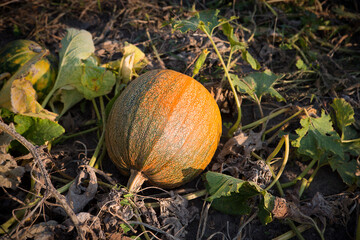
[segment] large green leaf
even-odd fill
[[[251,211],[248,201],[252,198],[256,196],[263,196],[262,202],[261,200],[258,208],[262,209],[261,214],[259,214],[260,220],[265,224],[266,224],[272,221],[271,211],[273,206],[274,197],[269,193],[264,190],[255,183],[239,179],[223,174],[209,171],[203,175],[205,182],[207,190],[210,196],[208,197],[207,201],[212,201],[212,207],[224,213],[229,214],[233,214],[237,215],[242,214],[249,214]]]
[[[67,29],[67,33],[61,41],[62,46],[59,53],[59,70],[57,78],[53,89],[58,89],[64,86],[69,85],[77,85],[79,80],[81,79],[82,71],[81,72],[82,61],[90,57],[94,53],[95,49],[91,34],[87,31],[70,28],[71,29]]]
[[[269,70],[265,70],[264,72],[255,72],[248,75],[242,81],[235,75],[231,73],[231,78],[235,87],[239,92],[246,93],[255,99],[255,94],[261,101],[261,97],[266,94],[270,94],[271,96],[276,97],[278,101],[285,101],[285,99],[272,87],[275,82],[282,77],[273,73]],[[243,83],[244,80],[247,84]]]
[[[14,116],[15,127],[16,131],[23,136],[29,141],[36,145],[42,145],[49,141],[53,140],[63,134],[65,130],[62,126],[57,123],[50,120],[19,115]]]
[[[83,98],[90,99],[109,93],[115,83],[115,75],[111,72],[100,66],[96,58],[93,54],[95,49],[91,34],[84,30],[80,30],[69,28],[66,35],[61,41],[62,45],[59,54],[60,59],[59,64],[59,72],[54,87],[44,101],[42,106],[45,106],[51,98],[53,98],[51,106],[54,106],[54,102],[60,99],[63,106],[60,110],[53,107],[53,111],[61,112],[60,117],[67,109],[75,104]],[[77,94],[79,95],[74,99],[68,97],[69,95],[73,96]],[[59,96],[59,94],[66,94],[66,96]],[[72,94],[67,94],[69,90]]]

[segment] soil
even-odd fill
[[[309,112],[319,113],[320,109],[329,109],[329,105],[334,97],[345,97],[353,106],[358,123],[360,114],[359,81],[359,74],[351,74],[358,70],[358,61],[360,56],[358,3],[354,1],[326,1],[313,6],[307,5],[306,1],[286,7],[285,1],[271,5],[278,14],[277,19],[262,1],[245,1],[241,3],[234,1],[127,1],[119,0],[99,1],[93,0],[71,1],[30,1],[12,0],[0,2],[0,47],[15,39],[30,39],[45,45],[53,54],[57,55],[61,46],[60,42],[69,27],[87,30],[92,34],[96,49],[95,54],[105,63],[122,57],[121,48],[127,42],[134,44],[145,53],[150,63],[139,73],[163,67],[191,75],[194,67],[194,62],[205,46],[211,51],[206,64],[197,77],[215,97],[219,89],[223,87],[218,100],[223,120],[223,137],[212,162],[205,171],[214,169],[217,162],[217,156],[228,139],[224,136],[228,129],[227,123],[236,121],[236,109],[233,96],[226,85],[221,85],[222,74],[221,66],[206,36],[199,31],[185,33],[173,32],[170,25],[162,26],[168,20],[188,17],[194,3],[197,10],[220,9],[220,14],[225,17],[238,16],[236,33],[243,40],[252,37],[246,30],[257,26],[257,33],[249,43],[249,51],[259,62],[263,69],[267,68],[276,73],[286,73],[287,85],[276,84],[275,88],[287,99],[287,103],[276,101],[272,98],[265,96],[262,101],[265,116],[275,109],[289,105],[307,108]],[[330,201],[339,201],[344,198],[348,198],[350,203],[344,207],[343,216],[332,219],[326,219],[325,239],[354,239],[358,213],[358,187],[346,185],[337,173],[328,166],[323,166],[317,173],[313,181],[300,198],[297,193],[300,187],[300,182],[286,190],[286,199],[303,207],[309,205],[312,199],[319,193]],[[292,48],[286,49],[281,41],[277,41],[275,35],[270,35],[275,25],[284,30],[286,24],[291,27],[285,31],[298,31],[305,11],[318,20],[324,19],[334,26],[346,25],[354,31],[348,33],[340,28],[333,37],[327,40],[327,31],[316,32],[318,38],[324,37],[325,41],[330,42],[335,49],[327,48],[313,40],[309,41],[308,51],[317,53],[319,57],[310,64],[320,64],[318,75],[309,75],[311,81],[297,85],[291,85],[290,80],[307,78],[296,73],[296,60],[302,55]],[[205,229],[201,239],[273,239],[291,230],[286,219],[276,219],[265,226],[256,216],[249,223],[243,224],[256,212],[256,208],[250,215],[227,215],[210,208],[205,223]],[[71,177],[76,177],[79,171],[79,165],[91,157],[98,143],[99,135],[97,131],[78,136],[52,146],[51,153],[54,160],[49,164],[49,173],[58,176],[56,167],[63,170]],[[85,100],[75,106],[58,121],[65,128],[67,136],[95,126],[87,123],[96,121],[96,115],[91,102]],[[110,189],[100,186],[95,197],[83,211],[102,217],[102,228],[108,239],[130,239],[131,234],[122,234],[118,227],[110,226],[104,215],[100,214],[98,204],[109,195]],[[187,208],[193,218],[179,219],[186,222],[184,239],[196,239],[207,204],[204,196],[188,202]],[[290,154],[290,159],[279,182],[287,182],[292,180],[304,170],[309,162],[299,158],[293,150]],[[250,98],[242,96],[243,126],[261,118],[258,108]],[[10,218],[12,209],[19,207],[19,203],[10,199],[5,189],[1,190],[0,206],[2,210],[0,216],[1,224]],[[62,223],[68,217],[62,217],[52,211],[55,200],[44,202],[43,215],[33,220],[37,223],[52,220]],[[117,183],[126,186],[128,177],[120,174],[106,155],[101,169]],[[181,194],[204,189],[203,180],[199,177],[193,181],[172,191]],[[29,188],[29,174],[25,175],[19,189],[7,192],[19,199],[24,199]],[[233,72],[243,76],[254,70],[239,57]],[[345,3],[345,10],[355,14],[354,18],[336,17],[332,8]],[[215,41],[223,54],[230,48],[225,36],[219,31],[216,35]],[[56,239],[70,239],[76,236],[76,230],[57,228]],[[275,148],[279,138],[256,152],[262,156],[267,156]],[[313,227],[303,233],[304,239],[322,239]],[[269,121],[268,126],[273,126],[289,116],[280,116]],[[299,121],[293,121],[286,130],[292,133],[299,127]],[[161,194],[161,190],[153,190],[145,193],[149,195]],[[338,51],[339,47],[351,50],[354,54]],[[61,187],[63,183],[54,180],[55,187]],[[270,190],[273,195],[280,196],[277,190]],[[241,236],[237,236],[240,227],[244,227]],[[2,239],[13,238],[3,234]],[[166,239],[165,235],[156,235],[162,239]],[[155,209],[158,219],[160,210]],[[258,132],[260,128],[254,128],[253,132]],[[239,178],[245,178],[245,174],[240,174]],[[347,41],[341,38],[347,34]],[[311,177],[311,170],[305,178]],[[304,9],[301,14],[296,9]],[[106,183],[106,178],[98,177]],[[155,46],[159,59],[154,51]]]

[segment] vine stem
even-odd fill
[[[105,108],[104,104],[103,99],[104,98],[100,97],[101,116],[102,117],[98,120],[102,120],[103,127],[102,132],[95,150],[93,155],[91,159],[90,158],[89,166],[94,167],[98,158],[99,154],[105,143],[104,143],[105,138],[106,120]],[[93,106],[96,106],[96,102],[95,105]],[[100,114],[99,115],[100,117]],[[105,149],[104,150],[105,152]]]
[[[310,179],[307,179],[305,184],[304,185],[302,184],[299,191],[299,197],[301,197],[305,189],[308,188],[315,177],[315,176],[320,168],[320,167],[319,163],[318,165],[313,172],[309,178]]]
[[[289,108],[283,108],[279,110],[278,111],[271,114],[258,120],[251,123],[242,127],[242,131],[253,128],[273,118],[274,118],[279,115],[291,109]]]
[[[237,119],[233,126],[232,126],[228,132],[228,136],[231,137],[233,134],[238,128],[240,124],[241,120],[241,115],[242,115],[239,98],[238,97],[234,86],[231,80],[228,69],[213,39],[209,33],[205,30],[203,26],[200,26],[201,30],[206,34],[210,41],[218,57],[225,72],[225,76],[227,77],[229,84],[234,95],[234,98],[235,100],[238,113]]]
[[[35,146],[9,126],[1,121],[0,122],[0,129],[2,130],[11,136],[25,147],[27,148],[34,158],[34,160],[38,166],[45,180],[46,188],[56,199],[61,205],[65,211],[72,221],[77,230],[78,234],[80,238],[85,240],[85,234],[80,225],[79,220],[73,210],[69,205],[66,200],[64,196],[60,194],[56,188],[54,187],[43,163],[40,158],[40,152],[39,147]]]
[[[304,111],[303,110],[302,108],[301,110],[300,110],[291,116],[281,122],[273,127],[269,129],[264,132],[264,136],[269,133],[280,127],[297,116]]]
[[[284,143],[285,141],[285,146],[284,159],[281,167],[278,173],[272,182],[265,190],[266,191],[267,191],[272,188],[275,183],[279,181],[278,180],[282,174],[285,168],[287,161],[288,161],[290,145],[289,142],[289,135],[286,135],[282,137],[278,145],[274,151],[276,154],[270,154],[271,158],[269,158],[265,161],[269,164],[270,160],[278,153],[280,149]],[[270,166],[268,167],[272,170]]]
[[[318,160],[317,159],[313,159],[310,163],[299,176],[290,182],[288,182],[280,185],[284,188],[285,188],[295,185],[298,181],[303,179],[305,176],[315,164]]]

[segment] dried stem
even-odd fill
[[[68,204],[64,196],[62,195],[56,190],[51,181],[47,171],[40,158],[40,151],[39,147],[35,146],[22,136],[13,129],[6,124],[0,120],[0,129],[7,133],[19,142],[25,147],[26,147],[33,156],[35,162],[38,166],[41,172],[44,177],[47,188],[46,190],[50,192],[50,195],[53,195],[63,208],[72,221],[78,232],[80,239],[85,239],[85,235],[80,225],[81,225],[77,217],[74,212]]]

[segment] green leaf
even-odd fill
[[[67,29],[67,33],[61,41],[62,46],[59,53],[59,59],[60,57],[59,66],[59,70],[57,78],[53,89],[58,89],[66,85],[76,85],[81,78],[82,72],[81,70],[82,66],[82,61],[88,58],[92,55],[95,50],[94,44],[90,33],[84,30],[79,30],[71,28]]]
[[[329,115],[326,115],[323,110],[321,117],[317,118],[309,117],[300,121],[302,128],[295,130],[299,136],[294,142],[293,140],[293,146],[298,147],[298,153],[305,155],[313,159],[323,160],[326,162],[319,162],[322,164],[328,164],[326,156],[337,155],[342,158],[344,157],[344,152],[341,145],[339,136],[337,134],[333,129],[331,119]]]
[[[61,113],[60,116],[65,113],[68,109],[83,98],[90,99],[109,93],[115,83],[115,77],[113,73],[105,68],[100,66],[96,58],[93,54],[95,49],[91,34],[84,30],[80,30],[69,28],[66,35],[61,41],[62,45],[59,54],[60,58],[59,65],[59,72],[54,87],[44,101],[43,104],[44,107],[52,97],[51,103],[53,110],[56,109]],[[54,108],[55,103],[58,99],[63,106],[61,107]],[[74,96],[77,94],[74,100],[70,96]],[[67,94],[64,96],[58,96],[63,94]]]
[[[349,158],[351,157],[347,154],[345,158],[338,157],[340,156],[335,156],[329,159],[330,165],[334,172],[336,170],[339,174],[344,182],[348,185],[357,184],[359,187],[360,183],[360,177],[357,173],[360,171],[360,167],[356,159],[354,158]]]
[[[90,57],[90,58],[83,60],[82,69],[81,80],[81,84],[77,88],[83,95],[86,99],[90,100],[96,97],[104,95],[109,93],[114,85],[116,80],[115,75],[110,71],[106,70],[106,68],[100,67],[94,58]]]
[[[203,49],[202,52],[196,61],[194,65],[194,68],[192,77],[193,77],[198,74],[205,61],[207,57],[210,52],[206,49]]]
[[[272,86],[276,81],[282,77],[272,73],[270,70],[266,70],[263,72],[258,72],[252,73],[242,79],[248,83],[247,85],[242,81],[235,75],[231,74],[231,78],[236,89],[240,92],[249,94],[254,100],[256,95],[260,100],[263,95],[267,93],[274,97],[276,97],[278,101],[286,101]]]
[[[52,98],[49,103],[50,107],[51,107],[52,111],[59,113],[59,117],[65,114],[68,110],[76,104],[80,102],[83,98],[82,94],[81,94],[73,87],[69,86],[65,86],[57,91]]]
[[[262,195],[263,199],[260,203],[259,208],[263,209],[260,216],[261,221],[266,224],[272,221],[271,212],[273,205],[274,197],[269,193],[264,190],[256,184],[252,182],[246,181],[239,179],[223,174],[209,171],[203,175],[205,182],[207,190],[210,196],[206,201],[212,201],[212,207],[219,211],[223,212],[223,213],[236,215],[243,214],[249,214],[251,211],[248,200],[256,196]]]
[[[303,71],[307,70],[308,67],[307,66],[303,61],[301,58],[299,58],[296,63],[296,67],[300,70],[305,70]]]
[[[243,60],[250,64],[253,69],[255,70],[259,70],[261,67],[260,63],[245,49],[247,49],[247,45],[245,43],[239,42],[238,38],[234,35],[234,31],[232,26],[231,26],[229,22],[224,22],[222,25],[222,30],[225,36],[227,36],[228,39],[230,43],[231,47],[233,51],[241,50],[242,52],[242,56]]]
[[[244,60],[251,65],[251,67],[255,70],[259,70],[261,67],[260,63],[254,58],[253,57],[247,50],[242,50],[242,56],[243,60]]]
[[[227,36],[228,39],[232,48],[234,48],[234,50],[244,50],[248,47],[247,46],[245,43],[241,42],[240,43],[238,39],[234,34],[234,30],[230,23],[228,22],[224,22],[226,23],[222,24],[222,31],[225,36]]]
[[[348,125],[349,126],[355,122],[354,115],[354,111],[350,104],[347,102],[342,98],[335,98],[330,106],[334,109],[335,113],[335,121],[339,130],[340,130],[342,135],[345,133],[345,129]]]
[[[175,21],[172,24],[173,29],[181,31],[183,33],[185,33],[190,30],[195,31],[199,28],[201,28],[206,31],[209,35],[212,35],[213,31],[220,23],[218,19],[218,16],[219,10],[214,10],[210,9],[212,10],[208,10],[197,12],[196,12],[194,16],[187,20],[183,20]]]
[[[325,111],[322,111],[321,117],[316,118],[312,117],[308,117],[299,121],[302,127],[296,130],[298,137],[296,140],[292,141],[292,145],[298,148],[297,151],[300,155],[305,156],[313,160],[317,160],[321,166],[322,165],[329,164],[334,171],[337,171],[345,183],[349,185],[354,184],[360,185],[360,179],[357,173],[360,169],[357,159],[360,153],[360,142],[348,143],[342,143],[340,137],[333,127],[330,115],[325,114]]]
[[[31,117],[19,115],[14,116],[15,127],[16,131],[24,137],[29,141],[36,145],[42,145],[49,141],[51,141],[56,138],[63,134],[65,130],[62,126],[55,122],[45,119]]]

